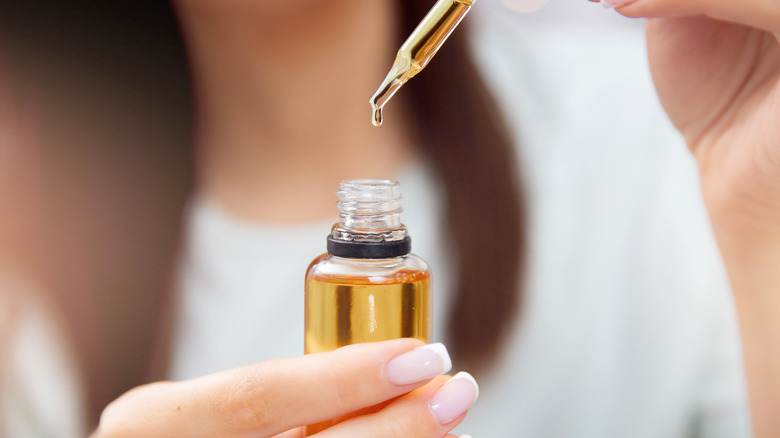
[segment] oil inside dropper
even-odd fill
[[[382,107],[374,107],[373,109],[372,120],[372,124],[377,127],[381,126],[383,121],[383,116]]]
[[[399,55],[396,59],[393,66],[381,85],[369,102],[372,109],[372,124],[377,127],[382,125],[383,120],[383,108],[386,104],[408,79],[420,70],[413,65],[411,60],[406,57]]]
[[[438,0],[436,3],[398,51],[393,66],[372,98],[370,102],[373,113],[371,117],[371,123],[375,126],[380,126],[382,122],[382,108],[404,84],[426,66],[474,4],[475,0]]]
[[[403,85],[426,66],[473,5],[476,0],[438,0],[433,7],[409,37],[399,50],[392,67],[384,80],[370,101],[372,109],[372,125],[381,126],[383,119],[382,110],[384,106]]]

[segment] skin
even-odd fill
[[[348,346],[333,352],[264,362],[183,382],[158,382],[133,389],[108,406],[102,414],[99,429],[93,437],[139,437],[263,437],[292,438],[303,437],[301,425],[312,424],[342,415],[398,397],[378,412],[346,420],[316,435],[323,438],[338,437],[366,437],[387,438],[401,436],[455,438],[446,434],[464,418],[465,414],[446,425],[439,425],[428,407],[428,400],[450,377],[442,375],[430,381],[404,386],[396,386],[387,381],[382,372],[383,365],[392,358],[423,344],[417,340],[402,339],[380,343]]]
[[[359,0],[316,1],[182,0],[176,4],[188,44],[195,80],[198,161],[196,171],[199,195],[210,199],[234,215],[249,221],[268,223],[293,223],[331,218],[333,213],[332,191],[342,179],[392,177],[407,159],[414,144],[406,124],[399,116],[398,123],[379,130],[371,126],[368,101],[391,64],[399,39],[394,33],[395,10],[390,2],[367,2]]]
[[[198,103],[198,194],[218,203],[232,214],[255,222],[290,223],[320,219],[331,213],[330,191],[343,178],[392,175],[410,155],[411,136],[404,119],[377,130],[370,126],[367,99],[382,78],[401,37],[393,34],[391,2],[355,0],[314,1],[180,0],[177,5],[190,46]],[[665,108],[686,139],[699,164],[704,199],[732,283],[740,321],[756,437],[780,436],[780,417],[771,414],[780,408],[780,305],[780,151],[780,47],[780,3],[773,0],[640,0],[617,9],[628,17],[652,17],[648,25],[648,42],[654,79]],[[405,436],[443,437],[462,417],[445,426],[437,426],[425,402],[448,377],[396,388],[381,379],[381,366],[392,357],[419,345],[413,340],[351,346],[331,353],[266,362],[181,383],[162,382],[135,388],[107,407],[95,437],[152,436],[217,436],[298,437],[303,433],[298,426],[342,415],[401,395],[380,412],[344,422],[318,436],[396,436],[400,427]],[[305,36],[293,32],[306,27]],[[338,372],[346,362],[349,372]],[[310,72],[323,71],[324,79]]]

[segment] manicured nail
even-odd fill
[[[429,402],[430,408],[440,424],[445,425],[453,421],[465,413],[477,399],[479,392],[478,384],[470,374],[465,372],[459,372],[432,396]]]
[[[452,362],[445,346],[440,343],[434,343],[420,347],[400,355],[390,360],[384,367],[384,373],[388,380],[393,384],[401,386],[424,381],[437,376],[450,370],[452,366]]]
[[[626,6],[637,1],[638,0],[600,0],[601,5],[605,8],[616,8],[624,6]]]

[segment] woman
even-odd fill
[[[456,150],[428,151],[429,157],[462,161],[457,145],[477,143],[457,131],[446,143],[436,141],[460,121],[460,113],[422,107],[418,116],[412,111],[425,103],[437,102],[439,95],[412,101],[435,86],[407,92],[397,123],[377,131],[368,125],[363,88],[372,91],[398,41],[388,18],[394,14],[390,4],[349,1],[320,5],[279,2],[269,4],[245,1],[230,3],[191,0],[176,4],[190,45],[198,103],[198,136],[197,193],[234,217],[261,224],[316,221],[332,212],[328,193],[338,180],[363,172],[376,176],[395,176],[411,154],[410,144],[424,150],[426,141],[415,136],[429,131],[413,125],[426,117],[440,117],[430,143],[456,146]],[[300,433],[296,426],[339,415],[408,393],[377,414],[345,422],[326,432],[334,436],[365,435],[369,429],[378,436],[442,436],[461,420],[474,396],[468,385],[444,386],[447,378],[435,378],[428,383],[386,379],[379,371],[383,364],[418,346],[409,340],[351,347],[332,354],[270,362],[179,383],[160,383],[138,388],[117,400],[104,412],[97,435],[216,435]],[[716,193],[719,199],[707,201],[737,296],[751,381],[765,382],[772,376],[750,366],[769,362],[753,361],[751,340],[768,338],[761,325],[744,326],[745,322],[762,322],[760,310],[779,307],[757,301],[761,288],[771,288],[775,279],[743,274],[744,254],[758,254],[746,267],[769,276],[774,244],[771,240],[775,208],[734,208],[728,204],[735,199],[753,205],[776,205],[776,190],[769,186],[774,179],[749,169],[728,168],[736,176],[724,190],[710,185],[722,182],[720,167],[701,166],[705,193]],[[770,63],[777,44],[764,33],[704,19],[654,21],[650,41],[658,86],[670,113],[696,152],[707,151],[721,132],[738,131],[744,124],[731,124],[721,117],[717,100],[702,106],[713,114],[689,106],[703,101],[680,93],[701,90],[705,96],[724,96],[680,81],[681,63],[702,60],[673,52],[695,41],[688,31],[699,37],[710,28],[745,33],[744,46],[764,47],[756,60]],[[485,204],[476,209],[499,220],[509,211],[506,228],[511,245],[504,245],[505,233],[496,235],[490,245],[509,248],[510,262],[494,276],[504,281],[484,290],[504,293],[515,282],[511,275],[518,262],[519,236],[511,234],[520,214],[513,207],[502,211]],[[184,376],[194,371],[180,365],[194,362],[185,342],[196,322],[187,322],[201,305],[194,302],[188,315],[187,284],[182,284],[183,303],[169,375]],[[731,16],[726,2],[708,12],[719,18],[772,29],[771,13],[743,6],[738,16]],[[753,391],[756,431],[770,436],[775,429],[760,409],[774,406],[769,394]],[[457,185],[460,175],[438,170],[456,218],[470,218],[456,209],[470,207],[451,198],[469,187]],[[641,0],[622,11],[637,15],[673,14],[685,4],[655,5],[654,0]],[[504,171],[497,181],[512,181],[505,154],[483,169]],[[462,340],[481,326],[475,325],[453,341],[474,348],[484,336]],[[326,113],[333,101],[353,92],[359,96],[345,99],[338,112]],[[744,183],[751,185],[751,198],[730,195]],[[359,75],[344,67],[356,63],[352,53],[362,53]],[[746,219],[762,239],[741,235]],[[771,110],[771,93],[759,93],[754,98]],[[519,199],[512,184],[507,188],[498,199]],[[699,49],[719,61],[729,62],[724,53]],[[473,229],[468,221],[451,225],[455,231]],[[454,314],[458,316],[458,305],[470,310],[469,303],[454,298]],[[327,47],[348,47],[351,43],[363,46],[335,53]],[[486,344],[487,358],[501,346],[495,342]],[[715,78],[718,91],[732,78]],[[329,72],[325,91],[322,77],[309,72]],[[762,280],[756,285],[742,285],[742,278]],[[511,310],[503,299],[485,300]],[[191,281],[185,257],[183,282]],[[429,400],[440,401],[432,414],[428,409]],[[499,127],[495,139],[486,144],[502,144]],[[758,126],[758,132],[772,133],[771,126]],[[431,70],[414,80],[437,76]],[[443,52],[432,65],[446,63]],[[582,434],[598,434],[600,424]],[[506,315],[498,327],[509,327]],[[749,113],[747,117],[760,123],[760,117]],[[729,107],[750,111],[750,105]],[[459,288],[470,279],[459,277]],[[388,126],[393,114],[392,107],[388,109]],[[723,122],[724,129],[708,130]],[[753,139],[749,131],[739,138]],[[260,141],[266,148],[250,147]],[[755,215],[734,217],[755,210]],[[415,114],[404,121],[404,112]],[[677,55],[673,62],[663,58]]]

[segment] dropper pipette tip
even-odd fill
[[[383,113],[382,108],[381,106],[377,106],[372,103],[372,107],[373,111],[372,116],[372,124],[377,127],[381,126],[383,122]]]

